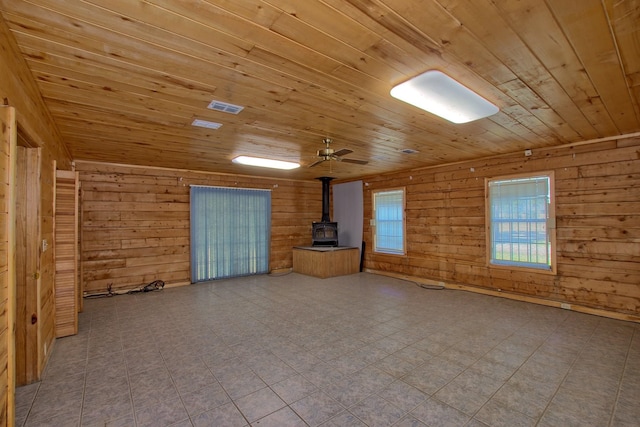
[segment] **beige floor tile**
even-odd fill
[[[553,308],[454,290],[426,290],[406,281],[365,273],[322,280],[293,273],[275,278],[267,275],[223,280],[143,294],[87,300],[79,319],[79,335],[57,339],[41,382],[16,389],[17,426],[170,426],[177,427],[218,425],[241,426],[338,426],[393,425],[397,427],[464,425],[471,427],[501,426],[630,425],[637,421],[640,393],[640,325]]]

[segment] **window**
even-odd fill
[[[518,176],[487,180],[487,233],[489,265],[530,268],[549,271],[555,273],[555,218],[553,194],[553,172],[534,175]]]
[[[379,191],[373,192],[374,240],[374,252],[405,255],[405,229],[404,216],[405,204],[404,189],[395,189],[397,190]]]
[[[191,186],[190,193],[191,255],[191,279],[193,283],[214,279],[264,273],[268,273],[269,263],[271,210],[271,192],[266,190],[196,186]]]

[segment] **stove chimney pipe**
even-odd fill
[[[329,177],[319,177],[318,180],[322,181],[322,215],[321,222],[325,223],[330,221],[330,181],[335,178]]]

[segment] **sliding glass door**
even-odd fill
[[[269,271],[269,256],[271,213],[271,191],[265,190],[196,186],[192,186],[190,191],[191,241],[191,279],[192,283],[215,279],[265,273]]]

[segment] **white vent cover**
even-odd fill
[[[237,114],[242,111],[244,107],[236,105],[215,100],[213,100],[208,106],[208,108],[218,111],[233,114]]]
[[[221,123],[213,122],[208,121],[199,119],[194,119],[193,123],[192,121],[192,126],[202,127],[212,129],[219,129],[222,125]]]

